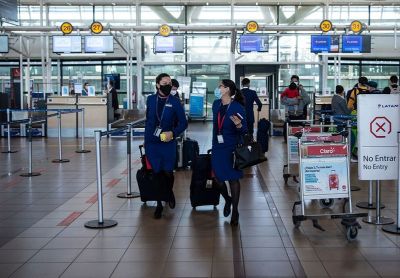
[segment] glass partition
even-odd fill
[[[166,73],[170,75],[172,79],[178,76],[185,76],[185,66],[183,65],[145,65],[144,68],[143,93],[146,94],[150,94],[155,92],[156,83],[155,80],[158,74],[162,73]]]
[[[392,5],[394,6],[371,6],[370,19],[370,24],[373,25],[386,25],[393,26],[400,23],[400,5],[396,6]]]
[[[249,21],[254,20],[260,24],[275,25],[277,24],[277,6],[265,6],[260,5],[256,6],[234,6],[234,13],[233,24],[245,24]]]
[[[82,85],[87,82],[90,86],[95,86],[96,93],[102,93],[103,90],[101,77],[102,69],[100,62],[94,62],[88,63],[90,62],[84,63],[80,62],[70,63],[72,64],[65,63],[62,67],[62,74],[63,78],[62,81],[63,85],[68,85],[71,81],[75,83],[82,83]]]
[[[187,25],[231,25],[231,7],[227,5],[228,6],[187,6]]]
[[[369,80],[377,81],[378,85],[378,89],[382,90],[385,87],[389,85],[389,79],[391,75],[395,75],[399,76],[399,61],[362,61],[361,69],[362,75],[368,77]]]
[[[230,35],[205,35],[201,34],[199,35],[188,35],[187,40],[187,52],[189,62],[227,62],[230,60],[230,56],[231,40]]]
[[[322,6],[316,6],[310,5],[308,6],[279,6],[279,25],[312,25],[319,24],[323,19],[323,10]]]
[[[163,24],[167,23],[174,24],[185,24],[185,13],[184,6],[142,6],[140,11],[141,15],[141,21],[142,25],[146,25]]]
[[[314,62],[318,62],[318,56],[310,51],[311,45],[311,34],[284,34],[279,39],[279,61],[290,62],[301,61]]]
[[[352,6],[348,5],[346,6],[330,6],[329,9],[329,17],[334,25],[337,24],[349,24],[354,20],[359,20],[364,23],[368,24],[369,14],[368,10],[368,6]]]

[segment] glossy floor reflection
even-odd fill
[[[166,208],[162,220],[153,220],[154,202],[143,203],[138,199],[120,199],[115,195],[126,191],[126,143],[124,139],[102,139],[102,149],[104,204],[104,217],[118,221],[117,227],[101,230],[84,229],[84,223],[97,218],[96,178],[94,143],[92,139],[86,140],[91,153],[79,154],[74,152],[80,143],[74,139],[64,139],[63,155],[72,162],[58,165],[50,161],[58,156],[57,139],[34,139],[34,171],[42,172],[40,177],[24,178],[18,175],[27,171],[27,145],[25,139],[14,138],[11,145],[19,152],[14,154],[0,154],[0,277],[272,277],[400,277],[400,237],[382,232],[380,227],[363,223],[356,241],[348,243],[340,221],[328,219],[320,221],[326,232],[315,229],[309,221],[303,222],[300,228],[294,228],[291,217],[292,203],[298,199],[296,184],[291,179],[285,187],[281,169],[285,160],[285,145],[280,137],[273,137],[270,142],[268,161],[247,171],[243,179],[240,203],[240,226],[233,230],[229,224],[230,218],[222,217],[223,198],[218,207],[204,206],[193,210],[189,199],[190,171],[177,171],[175,183],[176,206],[173,210]],[[387,207],[381,212],[384,216],[396,218],[396,188],[394,182],[382,182],[382,199]],[[199,141],[202,152],[210,148],[210,124],[191,123],[188,136]],[[358,201],[366,201],[368,182],[357,182],[357,164],[352,164],[352,183],[361,187],[361,191],[353,192],[353,205]],[[133,190],[138,191],[135,179],[136,170],[140,167],[138,148],[142,139],[133,139]],[[1,137],[0,142],[3,151],[8,143]],[[355,211],[367,211],[354,207]]]

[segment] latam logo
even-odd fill
[[[396,104],[378,104],[378,109],[381,108],[396,108],[400,107],[400,105]]]

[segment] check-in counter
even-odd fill
[[[90,137],[94,136],[94,130],[107,130],[107,125],[109,117],[109,110],[113,108],[108,106],[107,96],[96,96],[92,97],[86,96],[72,96],[68,97],[56,96],[50,96],[47,100],[47,109],[76,109],[85,108],[85,136]],[[81,112],[79,112],[77,116],[77,113],[62,114],[62,137],[76,137],[76,116],[78,119],[78,136],[81,136]],[[57,117],[48,118],[48,137],[58,137],[58,124]],[[57,113],[54,111],[49,111],[48,114]]]

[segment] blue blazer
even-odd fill
[[[245,98],[245,108],[247,120],[248,123],[254,123],[255,119],[254,118],[253,106],[254,102],[256,102],[258,106],[258,111],[261,111],[262,107],[262,104],[256,92],[257,91],[252,90],[248,88],[244,88],[243,87],[242,92]]]

